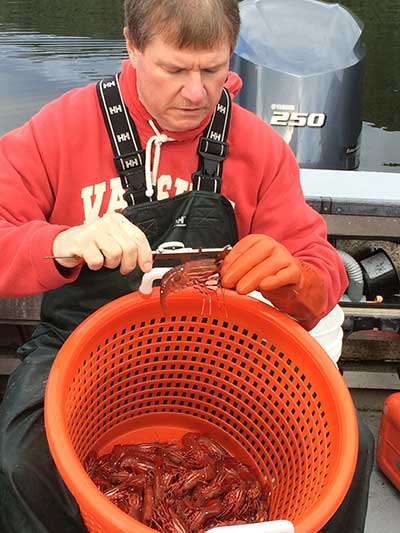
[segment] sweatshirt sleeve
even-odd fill
[[[292,151],[285,141],[279,136],[275,136],[273,142],[274,146],[269,149],[271,156],[269,161],[273,160],[275,165],[268,164],[268,168],[264,169],[265,177],[259,191],[259,200],[253,220],[251,232],[268,234],[287,247],[295,257],[312,265],[320,272],[324,280],[326,288],[326,299],[324,312],[319,319],[326,315],[338,302],[347,287],[347,276],[341,259],[334,247],[327,241],[327,230],[325,222],[321,215],[314,210],[306,203],[301,186],[298,164]],[[275,155],[272,158],[272,149]],[[271,181],[271,169],[273,176]]]
[[[0,139],[0,247],[2,255],[0,266],[0,297],[16,297],[34,294],[58,287],[77,278],[80,268],[70,269],[65,276],[58,270],[54,261],[43,257],[52,254],[52,244],[56,235],[69,227],[48,223],[55,200],[55,187],[50,178],[43,154],[39,148],[35,131],[35,123],[33,118],[23,126],[11,132]],[[48,146],[49,151],[56,148]]]

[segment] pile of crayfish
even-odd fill
[[[268,488],[266,483],[261,483],[251,468],[233,457],[213,439],[202,434],[193,432],[184,434],[181,440],[167,443],[157,442],[127,445],[115,445],[111,453],[101,456],[92,451],[88,455],[85,462],[86,471],[98,488],[116,505],[131,516],[149,527],[165,533],[202,533],[214,527],[268,521]]]

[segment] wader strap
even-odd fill
[[[114,154],[114,161],[116,169],[121,179],[122,185],[125,190],[124,198],[130,206],[150,201],[152,199],[145,195],[146,190],[145,177],[145,153],[142,149],[138,133],[134,122],[130,116],[121,95],[119,84],[119,75],[99,81],[97,85],[97,92],[100,105],[105,123],[109,136]]]
[[[119,74],[102,80],[97,85],[97,93],[103,116],[114,154],[114,162],[123,186],[126,191],[123,196],[128,205],[135,205],[153,200],[146,195],[145,170],[145,152],[142,148],[136,126],[123,101],[119,84]],[[226,142],[228,134],[231,111],[231,99],[228,91],[224,88],[211,120],[200,139],[198,148],[199,160],[199,169],[192,174],[193,189],[220,193],[222,181],[222,164],[228,154],[228,146]]]
[[[203,135],[200,139],[198,148],[199,160],[199,169],[192,174],[193,189],[220,193],[222,182],[222,165],[228,154],[228,147],[227,140],[229,128],[232,104],[228,90],[223,88],[222,94],[209,124],[204,131]]]

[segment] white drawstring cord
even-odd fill
[[[146,197],[152,197],[154,193],[154,187],[157,181],[157,176],[160,158],[161,145],[165,142],[176,140],[164,134],[161,134],[156,127],[151,118],[148,122],[155,133],[155,135],[149,138],[146,145],[145,165]],[[152,149],[153,143],[155,146],[154,161],[151,169],[151,161]]]

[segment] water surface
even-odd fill
[[[123,0],[0,0],[0,135],[20,125],[36,112],[46,103],[69,89],[86,84],[118,71],[122,60],[127,57],[122,37],[123,15]],[[400,33],[398,29],[400,18],[400,0],[343,0],[343,4],[359,17],[365,25],[364,38],[367,48],[367,65],[364,88],[363,107],[363,125],[360,169],[400,172]]]
[[[399,30],[400,16],[400,0],[343,0],[342,4],[348,8],[361,19],[364,25],[364,39],[367,49],[367,65],[364,85],[363,104],[363,124],[361,154],[361,169],[400,172],[400,34]]]

